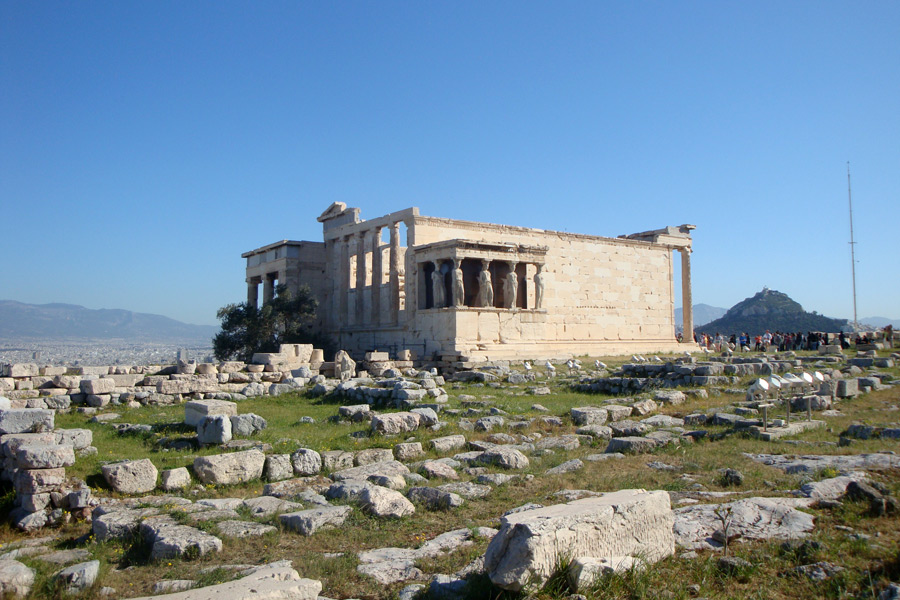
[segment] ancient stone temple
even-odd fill
[[[675,340],[673,250],[680,252],[685,331],[692,332],[690,265],[692,224],[611,238],[424,216],[415,207],[368,220],[360,219],[360,209],[334,202],[318,219],[323,225],[324,242],[280,241],[243,254],[247,261],[248,303],[258,306],[260,283],[263,303],[270,301],[279,282],[294,288],[307,284],[319,302],[318,326],[341,347],[355,354],[376,350],[392,352],[410,348],[419,358],[483,360],[680,351],[685,348]]]

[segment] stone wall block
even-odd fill
[[[237,404],[233,402],[221,400],[208,400],[196,400],[185,403],[185,424],[195,427],[205,420],[206,417],[216,415],[224,415],[229,417],[237,414]]]
[[[196,458],[193,464],[194,471],[200,482],[217,485],[228,485],[247,482],[261,477],[265,462],[265,454],[256,448],[251,450]]]
[[[19,470],[14,477],[14,486],[17,494],[37,494],[54,492],[58,490],[64,485],[66,477],[64,468],[55,468],[52,469]]]
[[[81,392],[88,395],[92,395],[109,394],[115,391],[116,385],[115,380],[109,377],[98,377],[100,378],[86,379],[82,379],[79,384]]]
[[[36,433],[46,431],[52,431],[54,427],[54,411],[45,409],[33,408],[24,408],[14,409],[13,408],[6,410],[0,410],[0,434]]]
[[[675,539],[673,532],[674,518],[667,493],[662,491],[621,490],[596,497],[512,514],[502,518],[500,530],[490,543],[485,554],[485,570],[494,584],[508,590],[521,591],[527,583],[545,581],[553,572],[561,557],[639,557],[648,562],[655,562],[674,553]]]
[[[200,444],[223,444],[232,440],[232,422],[229,416],[221,415],[212,415],[205,418],[197,427],[197,439]]]
[[[319,453],[310,449],[302,448],[291,454],[291,461],[295,475],[300,476],[309,476],[318,474],[321,470],[322,466],[322,459]]]
[[[107,482],[115,491],[126,494],[140,494],[152,491],[156,486],[158,474],[158,470],[149,459],[139,459],[120,462],[102,466],[101,471]]]
[[[51,469],[75,465],[74,448],[70,445],[50,444],[26,444],[19,447],[16,453],[17,466],[22,469]]]
[[[183,466],[178,468],[163,470],[161,474],[160,483],[160,488],[166,491],[175,491],[186,488],[190,485],[191,479],[189,471]]]

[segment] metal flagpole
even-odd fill
[[[853,304],[853,316],[854,332],[858,331],[857,304],[855,270],[855,246],[853,226],[852,201],[849,160],[847,164],[848,192],[848,197],[850,221],[850,236],[851,256],[852,278]]]

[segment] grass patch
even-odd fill
[[[149,595],[154,582],[164,579],[194,579],[206,586],[233,578],[236,572],[218,567],[223,564],[258,564],[286,558],[303,576],[323,581],[325,597],[379,600],[393,598],[406,583],[384,586],[357,572],[357,551],[385,547],[418,548],[423,541],[455,528],[498,527],[501,513],[529,502],[548,505],[562,501],[554,493],[565,488],[605,492],[628,488],[661,489],[680,494],[698,489],[783,496],[810,477],[790,474],[752,461],[744,453],[803,454],[845,454],[900,450],[898,440],[854,440],[850,446],[837,446],[839,434],[856,419],[882,425],[898,419],[890,409],[900,403],[900,389],[889,388],[836,404],[843,416],[827,417],[827,428],[805,432],[790,440],[764,442],[748,436],[730,435],[727,427],[702,426],[710,435],[695,442],[662,447],[652,453],[599,462],[585,461],[582,470],[548,477],[544,471],[568,460],[603,451],[607,442],[598,440],[567,453],[560,450],[534,458],[516,480],[497,487],[486,499],[469,500],[457,510],[430,512],[419,506],[414,517],[394,521],[374,519],[355,508],[344,527],[321,530],[309,538],[284,530],[257,538],[223,540],[223,552],[194,558],[151,562],[142,540],[74,543],[91,530],[87,523],[75,523],[59,529],[24,535],[0,524],[0,552],[50,533],[59,535],[49,543],[54,549],[85,546],[101,564],[101,585],[116,588],[115,598]],[[703,551],[695,558],[673,557],[623,575],[602,576],[585,594],[589,598],[726,598],[869,597],[900,576],[899,516],[872,518],[866,504],[848,502],[832,510],[813,510],[817,526],[811,538],[818,547],[783,549],[780,543],[733,543],[728,551],[754,565],[749,573],[723,574],[717,567],[718,554]],[[248,399],[238,403],[238,413],[255,413],[266,419],[269,427],[252,438],[272,445],[275,453],[289,453],[303,446],[321,451],[392,447],[412,438],[424,444],[436,437],[464,432],[468,440],[486,440],[491,434],[463,430],[457,417],[442,416],[445,428],[390,438],[368,435],[366,425],[339,422],[333,418],[344,401],[336,397],[312,398],[300,392],[280,396]],[[98,455],[80,458],[66,473],[86,480],[98,495],[115,497],[99,473],[103,462],[125,458],[149,458],[159,470],[191,466],[195,457],[221,453],[217,447],[165,451],[158,441],[191,435],[191,429],[183,427],[184,405],[134,408],[108,407],[121,416],[114,422],[152,425],[148,434],[120,435],[109,425],[89,422],[89,416],[75,412],[57,415],[57,427],[92,429]],[[464,410],[461,396],[473,396],[507,412],[507,420],[536,419],[526,428],[505,433],[535,437],[575,433],[568,411],[574,406],[601,405],[610,396],[576,392],[570,387],[579,377],[564,375],[560,367],[558,378],[496,388],[471,384],[446,386],[450,398],[448,408]],[[489,541],[478,538],[470,545],[416,564],[427,573],[454,573],[482,554]],[[660,405],[660,413],[678,417],[725,408],[744,400],[743,394],[711,392],[708,398],[689,397],[683,405]],[[195,486],[183,494],[190,499],[255,496],[262,493],[262,481],[235,486]],[[788,573],[805,562],[828,561],[845,567],[841,574],[821,585]],[[31,558],[23,560],[38,571],[34,597],[60,597],[50,577],[59,568]],[[557,576],[529,597],[561,599],[571,593],[560,563]],[[472,577],[469,598],[526,598],[495,589],[484,576]],[[744,476],[741,486],[726,486],[720,475],[724,467],[738,469]],[[175,519],[218,535],[214,522],[193,523],[189,514],[172,510]],[[896,494],[900,491],[900,471],[874,474]],[[10,511],[14,496],[8,487],[0,496],[0,510]],[[551,395],[537,397],[526,392],[531,386],[549,386]],[[650,460],[675,466],[675,471],[648,469]],[[561,418],[562,428],[538,420],[547,415]],[[838,474],[825,469],[814,475],[820,479]],[[250,519],[278,525],[277,517]],[[612,369],[624,360],[603,359]],[[548,413],[531,409],[536,402],[548,408]],[[299,423],[302,416],[315,418],[316,424]],[[99,590],[89,590],[83,598],[99,597]],[[433,450],[422,458],[439,458]],[[581,360],[589,368],[594,359]],[[886,371],[900,376],[897,367]]]

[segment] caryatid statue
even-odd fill
[[[431,276],[432,281],[433,303],[434,308],[440,308],[445,306],[445,296],[444,279],[443,275],[440,271],[440,266],[436,263],[436,267]]]
[[[504,280],[504,302],[505,308],[511,309],[516,307],[517,294],[518,288],[518,277],[515,271],[515,263],[512,263],[510,271]]]
[[[465,296],[465,292],[463,274],[460,261],[456,260],[454,262],[452,286],[453,298],[453,302],[454,306],[459,307],[464,306]]]
[[[479,275],[478,307],[493,307],[494,301],[494,295],[491,276],[489,269],[490,261],[486,260],[482,260],[482,269]]]
[[[538,264],[537,267],[537,271],[534,276],[535,290],[535,309],[541,309],[542,307],[543,299],[545,288],[544,274],[542,272],[543,265]]]

